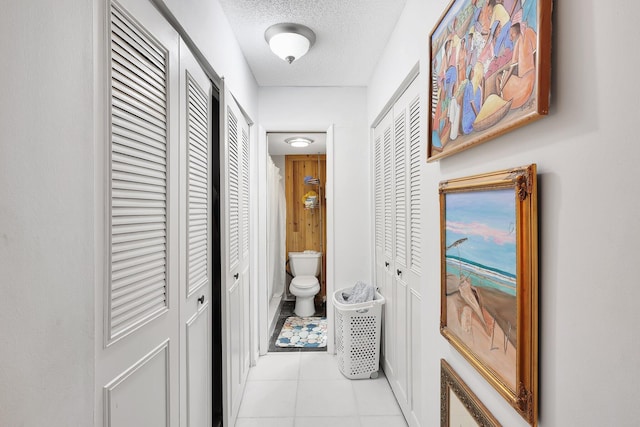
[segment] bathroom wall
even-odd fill
[[[439,334],[440,294],[438,183],[442,180],[537,162],[539,177],[540,350],[539,377],[540,427],[569,426],[635,425],[640,415],[640,406],[635,404],[640,378],[638,325],[640,317],[636,302],[640,296],[637,274],[634,269],[640,232],[638,218],[640,182],[635,176],[640,150],[633,133],[639,114],[640,89],[632,74],[640,64],[637,55],[630,55],[631,40],[640,40],[640,30],[635,19],[640,12],[640,3],[609,4],[590,0],[555,1],[553,18],[552,93],[549,117],[438,162],[424,164],[423,191],[425,273],[423,287],[423,427],[439,424],[440,358],[445,358],[504,426],[524,426],[528,425]],[[370,125],[413,65],[420,61],[422,93],[428,94],[428,35],[450,0],[408,0],[405,10],[371,80],[368,90],[368,121]]]
[[[334,253],[327,255],[335,260],[336,289],[353,285],[358,280],[371,280],[370,238],[371,234],[369,179],[369,151],[366,118],[366,88],[314,88],[292,87],[276,88],[264,87],[259,89],[259,114],[262,126],[267,131],[326,131],[330,125],[334,124],[334,136],[333,153],[327,152],[328,161],[327,170],[327,180],[333,182],[333,218],[334,223],[333,236],[327,236],[328,240],[334,239]],[[329,181],[326,187],[331,188]],[[331,216],[330,210],[326,215]]]
[[[285,177],[286,215],[286,253],[303,251],[308,250],[314,250],[324,253],[321,260],[320,283],[320,290],[316,296],[316,302],[321,303],[326,295],[326,237],[326,200],[324,196],[326,189],[326,155],[297,155],[293,154],[285,156]],[[311,191],[317,194],[318,200],[315,206],[311,208],[304,205],[303,198]],[[305,184],[305,176],[311,176],[319,180],[319,185]]]

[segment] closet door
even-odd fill
[[[107,143],[105,241],[106,250],[104,292],[99,294],[105,327],[97,335],[102,336],[104,345],[96,353],[96,382],[102,390],[97,390],[96,409],[97,424],[113,427],[126,427],[136,425],[175,426],[179,425],[179,353],[178,184],[178,53],[179,39],[177,34],[148,1],[124,1],[121,5],[115,2],[106,4],[108,17],[107,50],[109,139]]]
[[[382,348],[385,372],[393,373],[395,366],[396,327],[395,316],[395,285],[393,276],[394,266],[393,251],[394,233],[393,224],[394,220],[393,163],[393,115],[390,111],[374,130],[374,179],[375,221],[375,246],[376,284],[387,301],[383,308],[383,341]]]
[[[407,305],[408,295],[407,279],[408,275],[408,255],[407,244],[409,239],[408,226],[408,204],[409,200],[407,156],[408,149],[407,98],[407,92],[404,93],[393,107],[394,138],[393,142],[394,156],[394,187],[395,193],[394,206],[394,228],[395,242],[393,255],[395,269],[393,273],[394,305],[396,313],[395,321],[396,337],[395,381],[397,399],[404,402],[408,400],[408,384],[407,331],[408,325],[407,321],[408,309]]]
[[[425,150],[423,127],[418,79],[417,78],[408,90],[410,97],[407,116],[408,130],[408,177],[408,227],[407,248],[408,252],[407,281],[409,291],[407,304],[408,340],[408,408],[410,412],[410,425],[419,426],[422,419],[422,365],[421,361],[422,353],[422,291],[421,287],[422,269],[422,170]]]
[[[415,79],[400,97],[393,107],[394,122],[395,188],[396,193],[395,214],[395,250],[394,254],[396,267],[394,278],[396,293],[397,366],[392,384],[398,400],[406,413],[413,413],[416,391],[414,381],[419,387],[418,374],[420,368],[419,363],[414,363],[415,351],[420,342],[420,305],[421,249],[420,224],[421,202],[420,191],[421,169],[420,108],[418,79]]]
[[[421,372],[421,298],[420,289],[422,242],[421,235],[421,177],[423,142],[421,128],[419,86],[417,77],[398,98],[389,112],[374,130],[373,169],[374,173],[375,237],[375,263],[377,283],[385,297],[383,339],[384,370],[404,414],[412,426],[420,426]]]
[[[250,362],[249,307],[249,170],[249,126],[239,107],[229,92],[225,90],[222,102],[223,143],[221,145],[221,222],[222,252],[222,302],[223,389],[225,403],[224,418],[224,425],[234,425],[245,384]]]
[[[211,111],[212,87],[210,81],[182,40],[180,46],[180,235],[180,305],[181,367],[180,386],[181,408],[181,426],[206,426],[211,424],[212,320],[210,299],[211,291],[211,226],[212,217],[211,210]]]

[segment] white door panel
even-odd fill
[[[105,2],[107,21],[106,55],[107,81],[107,128],[105,176],[105,264],[104,291],[98,293],[97,309],[102,315],[96,329],[97,340],[104,344],[96,349],[96,395],[103,397],[96,399],[96,425],[115,426],[143,425],[148,422],[161,426],[179,426],[179,343],[178,184],[179,110],[178,89],[179,36],[150,3],[145,1],[125,0],[119,3]]]
[[[211,312],[208,308],[211,289],[211,272],[212,268],[211,245],[212,216],[211,211],[211,114],[212,84],[184,42],[180,41],[180,230],[180,279],[181,369],[181,425],[197,427],[211,424],[211,369],[212,363]]]
[[[222,294],[222,333],[224,425],[234,425],[239,410],[239,406],[246,382],[250,362],[249,305],[249,205],[249,173],[250,158],[249,143],[250,139],[248,122],[231,94],[226,90],[221,90],[222,96],[221,120],[223,133],[221,147],[221,186]]]
[[[422,159],[419,83],[417,77],[398,98],[390,110],[374,129],[373,164],[375,228],[375,272],[377,281],[386,300],[384,308],[384,337],[383,341],[384,369],[401,408],[411,426],[420,425],[414,402],[421,396],[415,394],[419,391],[414,385],[419,379],[413,379],[421,372],[416,365],[416,349],[420,348],[420,335],[413,332],[420,329],[414,323],[420,319],[420,313],[413,313],[418,309],[412,296],[419,298],[421,270],[421,238],[420,234],[421,208],[420,190]]]
[[[211,358],[206,356],[210,354],[211,320],[210,305],[206,301],[186,324],[185,351],[185,391],[182,396],[186,401],[186,407],[182,408],[186,416],[186,425],[195,427],[200,426],[207,426],[211,424]]]

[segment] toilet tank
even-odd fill
[[[289,252],[289,262],[291,273],[295,276],[316,276],[320,273],[321,259],[321,252],[307,250],[303,252]]]

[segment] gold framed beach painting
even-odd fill
[[[548,114],[551,70],[551,22],[552,0],[452,0],[430,35],[430,110],[427,162],[451,155],[496,137]]]
[[[501,427],[501,425],[444,359],[441,359],[441,427]]]
[[[440,328],[443,335],[531,425],[536,425],[537,415],[538,308],[537,265],[537,203],[536,164],[516,168],[440,182],[441,262],[441,309]]]

